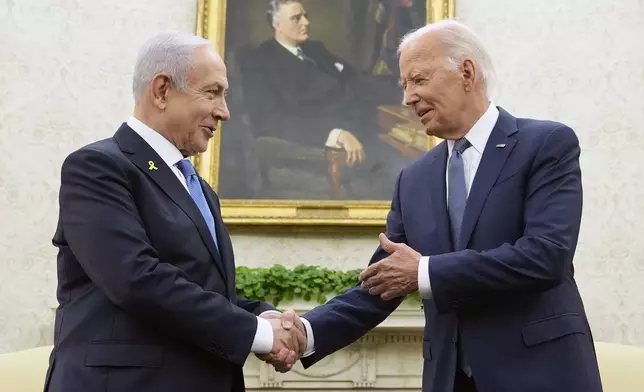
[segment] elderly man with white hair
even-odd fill
[[[242,368],[250,352],[270,361],[281,371],[287,371],[306,348],[306,337],[299,328],[290,329],[296,315],[292,312],[279,313],[269,304],[236,296],[234,259],[231,241],[221,217],[218,197],[208,184],[199,177],[188,158],[205,151],[219,123],[230,118],[225,98],[228,86],[225,63],[206,39],[178,34],[162,34],[149,40],[140,51],[134,70],[133,85],[135,104],[133,116],[120,126],[113,137],[90,144],[70,154],[62,165],[59,222],[53,241],[58,250],[58,308],[56,312],[54,347],[46,380],[45,391],[54,392],[100,391],[141,392],[211,391],[244,392]]]
[[[572,129],[558,122],[518,118],[491,103],[488,93],[492,69],[490,58],[478,38],[465,25],[450,20],[423,27],[405,37],[400,45],[400,69],[405,103],[415,111],[429,134],[446,140],[401,171],[397,179],[386,230],[368,268],[360,275],[361,284],[304,315],[311,327],[312,349],[301,359],[306,368],[352,342],[382,322],[399,305],[405,296],[417,290],[422,295],[426,320],[422,353],[424,363],[423,392],[478,391],[482,392],[573,391],[598,392],[602,390],[590,328],[573,274],[573,258],[578,238],[582,208],[582,189],[578,139]]]

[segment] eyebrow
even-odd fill
[[[405,84],[406,80],[411,80],[416,79],[420,77],[427,77],[428,75],[428,73],[424,71],[414,71],[409,78],[402,78],[399,80],[399,84],[401,87]]]
[[[215,82],[204,86],[204,90],[208,90],[213,88],[222,89],[225,91],[229,90],[228,89],[228,87],[224,87],[221,83],[217,82]]]
[[[291,20],[294,20],[300,18],[305,15],[307,15],[307,13],[305,12],[302,12],[295,14],[290,17]]]

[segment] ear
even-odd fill
[[[473,60],[469,59],[465,59],[461,65],[461,69],[464,87],[466,92],[470,92],[474,87],[476,80],[478,76],[478,71],[475,64]]]
[[[159,109],[164,110],[167,105],[168,96],[169,92],[172,87],[172,81],[170,77],[167,73],[159,73],[154,76],[150,84],[151,93],[153,102]]]

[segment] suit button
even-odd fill
[[[455,335],[452,339],[453,344],[454,343],[457,343],[458,340],[456,336]]]

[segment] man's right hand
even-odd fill
[[[355,163],[359,163],[363,161],[365,157],[364,149],[362,145],[358,139],[350,132],[343,129],[338,137],[338,143],[347,153],[347,163],[350,167]]]
[[[306,330],[300,319],[294,311],[290,310],[282,314],[268,314],[262,317],[268,320],[273,329],[274,336],[272,349],[270,354],[257,356],[262,360],[273,365],[278,372],[288,372],[306,350],[307,343]]]

